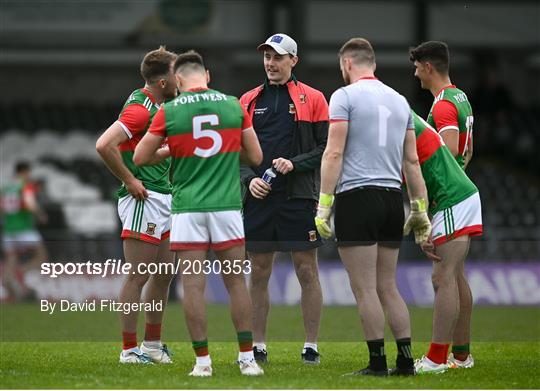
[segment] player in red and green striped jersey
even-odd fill
[[[25,292],[25,287],[19,283],[16,274],[20,253],[28,250],[32,252],[32,257],[25,266],[26,270],[37,266],[47,258],[47,252],[40,234],[35,228],[35,218],[42,222],[46,221],[46,216],[40,207],[36,199],[36,186],[31,180],[31,167],[29,163],[21,161],[16,163],[14,180],[3,185],[0,189],[0,212],[3,228],[2,243],[5,255],[3,274],[3,284],[8,292],[10,299],[21,299],[30,292]]]
[[[168,147],[161,148],[159,154],[160,160],[146,167],[137,167],[133,162],[133,154],[136,146],[147,131],[152,119],[162,103],[175,97],[177,92],[172,67],[177,54],[167,51],[162,47],[146,54],[141,64],[141,74],[145,82],[145,86],[134,91],[127,100],[117,121],[108,128],[97,141],[96,148],[101,157],[113,174],[123,182],[118,192],[118,212],[123,226],[122,233],[125,261],[133,265],[132,270],[136,270],[137,263],[173,262],[173,255],[169,249],[169,243],[171,196],[171,185],[169,180],[170,162]],[[121,363],[171,362],[166,346],[161,343],[161,327],[163,312],[146,312],[145,338],[139,350],[136,335],[138,312],[121,313],[123,348],[120,358]],[[119,297],[120,302],[133,303],[140,302],[142,288],[146,285],[145,301],[161,302],[164,308],[167,301],[170,282],[173,276],[166,274],[153,275],[134,273],[126,276]]]
[[[466,168],[472,157],[473,151],[473,123],[474,119],[471,105],[465,93],[452,84],[449,75],[449,53],[447,45],[443,42],[435,41],[430,41],[422,44],[410,51],[410,58],[416,67],[415,74],[420,80],[422,88],[429,90],[435,98],[427,119],[428,123],[439,132],[448,147],[462,168]]]
[[[453,350],[465,342],[455,338],[464,338],[469,344],[470,326],[470,312],[468,308],[463,309],[458,288],[459,279],[464,275],[464,262],[468,253],[470,237],[482,235],[481,204],[478,189],[461,168],[454,158],[438,132],[413,111],[416,139],[417,151],[430,202],[429,212],[432,217],[432,232],[431,239],[421,247],[434,262],[432,279],[435,291],[432,343],[426,356],[416,362],[415,367],[417,373],[442,373],[449,367],[463,367],[468,368],[475,364],[468,351],[465,357],[459,355],[459,351],[454,350],[447,362],[449,344],[454,341]],[[466,331],[466,337],[462,336],[462,329]],[[461,330],[456,329],[458,324]],[[461,311],[467,316],[462,316]]]
[[[464,171],[473,156],[473,116],[471,106],[465,93],[454,86],[451,82],[449,74],[449,51],[446,43],[438,41],[428,41],[410,50],[410,59],[415,65],[415,75],[420,80],[422,88],[430,91],[435,98],[434,102],[427,120],[430,125],[440,134],[445,144]],[[453,338],[452,353],[449,357],[450,363],[453,367],[471,367],[474,363],[470,354],[470,321],[472,310],[472,294],[463,269],[459,269],[457,281],[460,305],[459,316]],[[449,225],[449,231],[455,228]],[[449,214],[448,219],[453,218]]]
[[[236,98],[208,88],[209,74],[200,55],[192,51],[177,56],[174,68],[180,94],[176,99],[163,105],[156,115],[148,132],[137,146],[134,157],[136,165],[145,164],[158,158],[158,148],[167,136],[172,160],[173,204],[172,209],[171,247],[180,261],[184,293],[183,304],[186,321],[196,356],[196,363],[190,376],[212,376],[211,358],[208,349],[206,315],[204,301],[205,273],[199,268],[197,273],[196,264],[205,260],[209,249],[214,250],[221,265],[222,277],[229,294],[232,320],[236,329],[239,345],[238,363],[242,374],[251,376],[262,375],[263,371],[254,360],[252,345],[253,340],[251,322],[252,306],[243,273],[249,271],[243,260],[245,256],[244,236],[239,170],[240,160],[250,165],[259,165],[262,160],[262,152],[249,115]],[[242,263],[242,272],[234,271],[230,266],[234,259]]]

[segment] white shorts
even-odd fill
[[[36,230],[27,230],[19,232],[10,234],[4,234],[2,238],[3,246],[6,251],[15,250],[19,250],[31,248],[36,247],[42,240],[40,233]]]
[[[172,214],[171,244],[170,249],[175,251],[182,250],[206,250],[210,249],[217,250],[223,250],[240,245],[245,243],[243,222],[240,210],[233,210],[229,211],[201,212],[191,212]]]
[[[439,245],[446,242],[461,236],[467,235],[472,236],[480,236],[483,232],[481,208],[481,202],[478,192],[453,206],[438,212],[434,216],[432,220],[432,238],[435,245]]]
[[[163,194],[148,190],[148,198],[144,200],[136,200],[133,196],[129,195],[123,197],[118,200],[118,212],[122,225],[122,231],[121,236],[123,239],[128,238],[136,239],[153,244],[159,245],[161,241],[169,237],[171,224],[170,217],[172,197],[170,194]]]

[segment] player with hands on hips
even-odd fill
[[[122,234],[125,262],[133,265],[133,270],[137,270],[136,264],[163,263],[173,264],[173,254],[169,249],[169,242],[172,189],[169,177],[171,163],[169,147],[161,145],[153,160],[149,161],[147,166],[137,167],[133,160],[134,150],[148,130],[153,118],[163,103],[175,97],[177,92],[172,67],[177,55],[162,47],[146,54],[141,64],[140,71],[145,83],[144,87],[137,89],[131,93],[126,101],[117,121],[110,125],[96,142],[96,150],[107,167],[122,183],[118,193],[118,212],[122,225]],[[161,341],[162,311],[147,311],[146,316],[145,337],[139,348],[137,341],[137,312],[124,313],[120,316],[122,327],[123,348],[119,359],[120,363],[146,364],[151,362],[164,363],[172,362],[166,346]],[[126,276],[119,294],[119,302],[130,303],[140,302],[143,288],[145,293],[144,301],[148,302],[152,301],[161,302],[164,309],[167,300],[172,273],[160,273],[151,276],[147,273],[133,273]]]

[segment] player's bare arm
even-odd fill
[[[334,201],[334,193],[339,176],[342,168],[343,156],[348,130],[348,121],[340,121],[329,124],[328,141],[322,158],[321,167],[321,187],[315,222],[316,227],[319,233],[322,237],[327,239],[331,237],[332,233],[330,222],[331,209]]]
[[[434,104],[432,111],[433,118],[437,130],[443,139],[444,142],[450,150],[453,156],[457,157],[459,153],[459,136],[458,115],[456,107],[451,103],[447,101],[440,101]]]
[[[244,129],[242,133],[241,145],[240,158],[241,163],[246,164],[252,166],[256,166],[260,165],[263,159],[263,154],[260,146],[259,141],[253,127],[249,127],[251,128]]]
[[[406,181],[409,198],[412,200],[419,199],[424,199],[426,203],[428,202],[426,186],[421,172],[419,160],[416,148],[416,137],[413,129],[407,129],[404,142],[403,163],[403,171]]]
[[[134,153],[133,160],[134,164],[138,166],[158,164],[169,156],[168,148],[160,148],[163,142],[164,137],[148,132],[145,135],[137,145]]]
[[[23,194],[23,199],[25,208],[31,211],[41,223],[47,223],[47,216],[43,210],[40,207],[36,199],[35,195],[33,191],[24,191]]]
[[[168,146],[164,146],[166,147],[161,147],[152,155],[148,161],[140,165],[147,165],[147,166],[160,164],[162,162],[166,159],[170,157],[170,150]]]
[[[329,125],[329,132],[327,144],[322,158],[321,167],[321,193],[329,194],[333,194],[341,171],[343,159],[343,153],[348,131],[348,121],[340,121],[338,122],[334,122]]]
[[[115,122],[100,136],[96,143],[96,149],[104,162],[112,173],[125,184],[127,190],[131,195],[137,199],[143,199],[148,197],[148,194],[141,181],[136,178],[123,163],[118,147],[120,144],[128,139],[127,135],[119,122]]]
[[[405,136],[403,154],[403,162],[402,167],[407,185],[408,194],[411,201],[411,212],[404,226],[404,233],[408,234],[412,228],[414,233],[416,244],[422,244],[428,241],[431,230],[431,224],[427,214],[428,197],[424,179],[422,175],[418,156],[416,148],[416,139],[414,129],[407,129]]]
[[[441,137],[442,137],[444,142],[450,150],[453,156],[456,157],[459,153],[459,133],[457,129],[447,129],[440,132]]]

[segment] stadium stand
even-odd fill
[[[47,213],[53,217],[42,230],[45,237],[50,239],[71,238],[82,241],[103,240],[114,241],[118,247],[118,223],[114,200],[118,182],[102,164],[95,151],[95,141],[100,133],[94,129],[102,129],[116,118],[115,110],[110,107],[84,104],[36,106],[25,104],[13,104],[8,106],[0,106],[0,113],[17,113],[13,123],[7,121],[10,116],[2,116],[0,139],[2,147],[2,176],[9,178],[16,160],[25,159],[34,163],[33,172],[34,177],[44,183],[44,196]],[[481,239],[474,240],[469,257],[476,260],[529,260],[540,252],[540,205],[537,201],[540,196],[540,182],[534,175],[539,166],[539,159],[535,149],[540,140],[538,134],[526,130],[540,128],[540,115],[537,110],[516,109],[507,116],[515,132],[508,132],[503,122],[492,130],[488,143],[484,141],[482,119],[477,120],[475,158],[467,171],[480,190],[482,198],[485,236]],[[338,259],[337,251],[333,243],[327,243],[320,251],[321,259]],[[413,259],[423,255],[412,245],[406,242],[403,257]],[[506,152],[504,161],[498,157],[502,150]],[[19,129],[6,127],[19,124]]]
[[[518,5],[484,1],[472,7],[444,2],[401,1],[391,2],[331,1],[205,1],[179,2],[161,1],[108,3],[83,2],[75,7],[64,7],[61,3],[32,7],[32,18],[20,17],[30,11],[23,1],[8,2],[4,8],[0,65],[5,89],[11,91],[0,99],[1,178],[10,178],[14,161],[24,158],[34,162],[34,176],[43,181],[43,197],[50,219],[42,229],[46,238],[114,238],[119,244],[117,220],[114,202],[118,182],[98,159],[93,146],[98,135],[116,119],[127,94],[141,82],[138,70],[142,54],[162,44],[177,52],[193,48],[201,51],[211,69],[213,87],[238,96],[263,80],[261,59],[255,48],[259,40],[278,30],[288,31],[300,43],[300,61],[295,71],[303,80],[324,92],[327,98],[342,82],[335,53],[344,41],[355,34],[365,35],[375,44],[378,59],[377,76],[406,96],[418,114],[426,114],[433,100],[429,92],[421,90],[407,55],[407,47],[427,40],[444,39],[450,44],[452,56],[452,80],[465,90],[472,102],[474,114],[474,157],[468,172],[480,189],[483,205],[485,236],[473,242],[469,257],[480,260],[530,259],[538,256],[540,239],[539,189],[540,99],[539,90],[531,87],[539,75],[537,20],[537,1],[522,1]],[[339,259],[335,248],[330,242],[321,249],[321,258]],[[423,256],[413,244],[405,243],[404,257],[412,259]],[[507,31],[490,20],[505,20],[505,26],[521,26]]]
[[[47,243],[50,255],[62,259],[79,259],[93,254],[96,260],[101,259],[111,253],[110,249],[118,247],[117,231],[118,225],[116,209],[112,199],[118,182],[98,160],[95,151],[95,140],[96,136],[87,131],[75,130],[65,133],[43,129],[34,132],[11,129],[0,134],[0,143],[2,150],[2,161],[1,176],[7,180],[11,178],[16,161],[26,160],[32,163],[32,176],[40,185],[39,201],[46,211],[48,218],[47,224],[39,227]],[[63,110],[52,110],[61,118],[65,118]],[[27,107],[27,116],[36,117],[41,114],[32,115]],[[101,241],[106,243],[97,246],[95,241]]]

